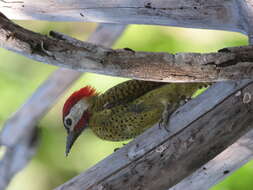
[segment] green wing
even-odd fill
[[[100,111],[104,109],[110,109],[116,106],[129,103],[150,91],[168,83],[164,83],[148,81],[130,80],[125,82],[124,82],[117,85],[116,86],[111,88],[104,93],[98,96],[95,101],[94,103],[94,107],[92,109],[95,111]]]
[[[161,117],[163,110],[164,110],[163,105],[146,105],[143,103],[136,104],[132,103],[128,105],[120,105],[115,107],[111,109],[105,109],[101,111],[96,113],[91,119],[89,124],[96,135],[103,139],[113,141],[120,141],[129,139],[135,137],[140,134],[148,128],[155,124]]]

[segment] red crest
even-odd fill
[[[79,89],[81,90],[76,91],[73,93],[72,94],[66,101],[63,108],[63,118],[68,114],[70,110],[79,100],[83,98],[92,96],[96,94],[96,93],[95,89],[90,86],[84,86],[86,87]]]

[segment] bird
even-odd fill
[[[155,124],[162,121],[166,121],[166,118],[172,113],[184,102],[192,96],[197,90],[206,86],[206,83],[169,83],[148,81],[136,80],[128,80],[109,89],[105,93],[100,93],[94,88],[90,86],[85,86],[79,90],[71,94],[64,104],[62,113],[63,123],[67,133],[66,152],[66,156],[68,155],[75,141],[86,128],[90,127],[93,132],[101,139],[111,141],[121,141],[130,139],[136,137]]]

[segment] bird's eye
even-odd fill
[[[72,124],[72,120],[69,118],[67,118],[65,122],[65,123],[67,126],[71,126]]]

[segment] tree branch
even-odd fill
[[[7,187],[9,183],[16,173],[17,173],[24,168],[34,155],[36,151],[38,143],[37,144],[38,138],[37,129],[34,125],[33,130],[34,131],[29,131],[26,135],[26,137],[21,139],[18,144],[17,144],[11,148],[9,148],[5,149],[5,152],[3,157],[0,161],[0,189],[3,190]]]
[[[231,174],[253,158],[253,130],[242,137],[232,145],[225,150],[220,154],[206,164],[202,166],[191,175],[187,177],[168,190],[180,190],[184,189],[191,190],[207,190],[217,183],[221,181],[226,177]]]
[[[86,5],[97,5],[102,3],[98,1],[75,1],[74,4],[71,2],[61,1],[60,8],[57,6],[48,6],[49,1],[32,2],[12,1],[0,3],[0,10],[12,18],[21,19],[33,18],[54,20],[79,19],[83,19],[89,21],[109,22],[130,23],[139,23],[156,24],[171,25],[187,27],[191,27],[217,29],[222,29],[240,31],[248,34],[252,42],[252,0],[206,1],[204,5],[201,1],[175,1],[176,4],[173,4],[174,1],[154,1],[147,2],[137,1],[132,2],[128,1],[121,2],[111,1],[103,2],[103,5],[107,5],[110,7],[86,7]],[[211,67],[210,71],[214,70],[213,78],[206,80],[208,81],[230,79],[252,78],[252,70],[250,66],[251,58],[251,47],[243,47],[242,49],[232,48],[219,52],[223,54],[182,54],[178,55],[188,59],[179,58],[183,63],[183,68],[185,63],[203,61],[206,66],[205,58],[212,60],[206,65]],[[209,179],[207,178],[194,178],[188,177],[174,188],[186,187],[190,187],[186,180],[194,179],[201,183],[194,183],[196,187],[200,187],[201,184],[205,184],[206,187],[216,182],[226,176],[221,171],[231,171],[244,163],[249,159],[252,154],[248,149],[241,154],[241,160],[235,159],[224,163],[231,163],[231,169],[230,166],[223,170],[224,166],[222,161],[217,158],[228,153],[229,152],[231,156],[235,156],[235,151],[237,147],[233,146],[216,158],[220,161],[214,165],[215,160],[211,161],[211,165],[204,166],[211,175]],[[166,79],[163,81],[182,81],[186,80],[194,81],[203,80],[198,78],[196,79],[192,77],[193,73],[187,74],[194,68],[190,66],[188,71],[181,70],[183,76],[170,76],[171,78],[166,78],[169,74],[161,75]],[[142,71],[143,68],[147,68],[148,75],[151,75],[153,71],[157,68],[160,63],[160,59],[155,59],[152,67],[147,67],[136,65],[132,72],[128,77],[135,78],[139,78],[138,74],[133,72],[137,68],[137,72]],[[50,57],[51,50],[48,51],[47,46],[43,41],[35,41],[35,45],[34,49],[45,54],[49,53]],[[86,48],[87,44],[79,43],[78,41],[59,35],[58,37],[63,39],[67,38],[67,42],[75,46]],[[116,61],[120,55],[126,56],[132,50],[126,49],[127,52],[120,50],[115,51],[113,57]],[[249,136],[242,138],[244,140],[240,147],[250,145],[252,137],[249,132]],[[34,54],[32,47],[30,49],[32,53],[23,54],[26,56],[35,57],[34,59],[38,60],[36,50]],[[77,66],[77,70],[80,66],[82,71],[88,71],[87,65]],[[21,40],[21,45],[28,46],[28,50],[30,43]],[[118,7],[122,5],[131,5],[141,6],[139,7]],[[16,39],[15,33],[11,33],[7,38],[11,38]],[[98,64],[93,60],[89,57],[85,57],[93,64]],[[131,58],[135,61],[142,59],[145,54],[137,58]],[[145,75],[140,77],[141,80],[149,77]],[[150,80],[164,80],[158,77]],[[108,50],[102,47],[101,52]],[[168,55],[170,56],[175,59],[176,55]],[[196,172],[204,173],[201,169]],[[179,7],[182,3],[185,7]],[[57,37],[54,42],[58,42]],[[128,68],[124,68],[126,73]],[[205,57],[201,55],[210,55]],[[195,58],[199,56],[200,60]],[[202,72],[205,73],[205,67]],[[85,14],[81,11],[85,10]],[[201,67],[197,64],[197,68]],[[0,167],[0,175],[2,173]],[[183,184],[187,186],[179,186]],[[213,60],[218,61],[213,63]],[[207,179],[210,183],[207,184]],[[203,14],[207,16],[202,17]],[[2,44],[7,42],[0,42]],[[66,66],[70,68],[73,66]],[[216,167],[211,168],[212,165]],[[244,70],[240,71],[243,67]],[[115,16],[117,13],[117,19]],[[146,60],[140,60],[144,62]],[[83,6],[78,6],[82,4]],[[0,39],[5,36],[0,37]],[[124,60],[119,61],[124,62]]]
[[[146,80],[170,82],[197,82],[195,81],[209,82],[227,80],[231,80],[248,79],[253,77],[253,46],[249,46],[223,49],[216,53],[198,54],[200,53],[179,53],[174,55],[166,53],[136,52],[128,48],[120,50],[114,50],[86,42],[82,42],[69,37],[66,37],[58,33],[52,32],[50,34],[53,38],[38,34],[20,27],[1,15],[0,18],[0,46],[38,61],[72,69],[110,75]]]
[[[0,3],[0,11],[7,15],[11,19],[16,19],[33,20],[37,19],[41,20],[60,21],[102,22],[109,23],[132,24],[140,24],[165,25],[195,28],[220,29],[225,30],[247,32],[246,21],[241,17],[247,7],[243,6],[239,8],[238,4],[251,2],[251,0],[244,1],[240,0],[208,0],[204,1],[188,0],[147,0],[132,1],[114,0],[106,0],[108,1],[99,0],[95,1],[91,0],[81,1],[83,0],[54,1],[46,0],[42,1],[38,0],[33,1],[29,0],[24,1],[10,0],[2,1]]]
[[[0,135],[0,139],[1,145],[6,145],[6,150],[4,156],[0,162],[0,189],[5,189],[12,178],[17,172],[24,168],[35,152],[36,146],[36,137],[34,131],[36,130],[35,125],[55,102],[58,98],[74,81],[78,79],[81,73],[75,71],[63,69],[62,68],[55,71],[34,93],[27,101],[5,124]],[[92,42],[110,46],[114,43],[121,34],[125,27],[122,24],[117,26],[108,24],[99,25],[97,29],[89,39]]]
[[[131,142],[84,173],[74,178],[56,189],[57,190],[74,189],[78,190],[95,189],[111,190],[118,189],[143,189],[147,190],[152,189],[165,189],[171,187],[210,160],[234,142],[253,127],[252,123],[253,119],[251,115],[252,109],[252,102],[253,84],[249,81],[242,81],[237,83],[229,82],[216,84],[198,97],[177,110],[171,117],[167,128],[171,132],[168,134],[167,130],[157,127],[151,128]]]

